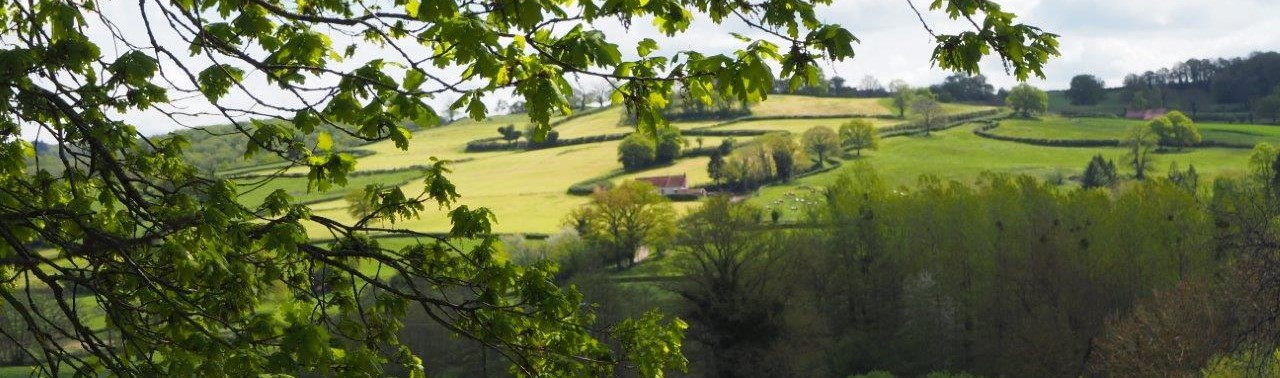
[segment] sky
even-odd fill
[[[1280,0],[1004,0],[998,2],[1007,10],[1019,15],[1019,21],[1059,35],[1061,56],[1052,60],[1045,69],[1046,79],[1029,80],[1031,84],[1048,89],[1065,89],[1073,75],[1084,73],[1098,75],[1110,85],[1119,85],[1125,74],[1160,69],[1188,59],[1244,56],[1255,51],[1280,50]],[[949,73],[931,66],[932,41],[905,0],[836,0],[818,13],[824,21],[843,25],[863,41],[854,48],[858,55],[853,60],[828,64],[828,74],[839,75],[855,83],[865,75],[873,75],[883,83],[901,78],[916,86],[940,81]],[[1005,72],[997,59],[989,58],[984,61],[983,72],[996,87],[1010,87],[1018,82]],[[930,26],[939,31],[955,31],[964,26],[936,14],[925,14]],[[927,7],[929,0],[916,0],[917,7]],[[697,47],[694,43],[685,42],[686,48]],[[707,30],[715,26],[700,25]]]
[[[1065,89],[1072,76],[1084,73],[1099,76],[1111,86],[1119,85],[1124,75],[1167,67],[1190,58],[1241,57],[1255,51],[1280,50],[1280,0],[999,0],[1004,9],[1020,15],[1019,21],[1059,35],[1061,56],[1052,59],[1045,69],[1046,79],[1031,79],[1029,83],[1045,89]],[[818,13],[822,21],[843,25],[862,41],[855,47],[856,57],[847,61],[823,63],[828,76],[839,75],[855,86],[866,74],[876,77],[883,85],[897,78],[919,86],[940,82],[948,73],[931,65],[930,57],[934,44],[906,0],[834,0],[833,4],[821,7]],[[764,34],[732,20],[719,26],[704,18],[693,24],[690,31],[675,38],[664,38],[647,22],[638,19],[629,29],[607,21],[596,26],[634,60],[634,45],[643,38],[655,38],[660,44],[659,55],[693,49],[705,53],[730,53],[744,45],[729,34],[735,32],[762,38]],[[119,26],[122,34],[134,38],[146,38],[145,30],[136,18],[136,3],[106,2],[103,13]],[[183,127],[153,111],[120,115],[146,135],[162,133]],[[954,32],[968,26],[924,9],[931,0],[915,0],[930,26],[937,32]],[[989,81],[997,87],[1008,87],[1017,84],[996,58],[987,57],[981,66]],[[249,91],[260,98],[286,99],[290,96],[252,76],[248,81]],[[198,96],[188,96],[174,105],[178,110],[209,111],[211,107]],[[114,55],[120,46],[98,31],[89,36],[103,46],[104,55]],[[181,120],[189,126],[228,122],[219,116],[199,116]],[[185,47],[175,36],[157,35],[166,44]],[[232,94],[223,100],[248,102],[247,94]],[[460,69],[445,69],[439,74],[456,77]],[[582,82],[585,87],[598,87],[604,83]],[[24,138],[33,138],[32,129],[24,129]],[[486,100],[492,103],[505,96],[499,95]],[[192,67],[205,67],[209,62],[198,62]],[[436,99],[435,105],[443,105],[445,99]]]

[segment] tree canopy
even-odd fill
[[[856,38],[841,26],[822,22],[814,9],[828,0],[747,3],[665,0],[621,2],[496,2],[205,0],[106,5],[38,0],[1,7],[0,86],[0,239],[0,299],[41,342],[31,355],[47,374],[150,376],[296,374],[378,376],[389,363],[420,375],[424,361],[396,338],[400,318],[413,305],[456,334],[497,350],[519,375],[603,376],[624,362],[646,377],[686,365],[679,353],[683,324],[655,314],[614,324],[606,335],[589,332],[595,320],[576,290],[555,287],[550,263],[521,268],[501,258],[491,231],[493,212],[461,204],[446,161],[431,162],[419,193],[399,187],[369,187],[363,197],[373,211],[360,220],[326,218],[279,190],[254,205],[236,200],[246,190],[227,179],[202,174],[184,159],[185,136],[144,136],[124,113],[145,113],[183,127],[195,116],[222,119],[247,138],[245,155],[272,154],[307,173],[309,189],[322,191],[344,185],[358,161],[352,154],[334,150],[332,136],[318,130],[322,124],[363,141],[390,140],[405,150],[411,137],[407,123],[429,128],[458,113],[480,120],[490,114],[485,97],[510,91],[518,98],[510,108],[529,117],[536,140],[544,140],[552,117],[573,112],[571,75],[605,78],[617,84],[610,98],[636,114],[640,131],[651,135],[666,122],[660,113],[676,85],[687,88],[691,98],[708,104],[713,94],[743,101],[762,99],[779,76],[793,87],[818,82],[820,61],[851,59]],[[938,35],[933,60],[943,68],[976,74],[984,51],[994,51],[1019,80],[1037,74],[1056,51],[1057,36],[1020,23],[992,1],[945,0],[932,5],[951,19],[981,20],[973,30]],[[681,50],[662,56],[654,38],[623,47],[609,40],[598,24],[649,18],[666,38],[685,34],[696,20],[743,20],[765,38],[744,37],[738,50],[724,55]],[[59,170],[26,171],[24,164],[33,146],[16,136],[26,129],[60,143]],[[446,235],[427,235],[396,226],[397,221],[422,216],[445,216],[425,210],[440,207],[452,226]],[[47,287],[55,305],[38,308],[12,295],[18,287]],[[382,246],[373,235],[411,236],[421,241],[405,247]],[[85,307],[105,313],[109,333],[89,328]],[[366,264],[397,279],[368,274]],[[145,33],[121,32],[124,23]],[[47,321],[55,312],[68,322]]]
[[[1066,96],[1073,105],[1096,105],[1105,97],[1106,93],[1105,85],[1103,80],[1093,75],[1078,75],[1073,77],[1070,83],[1070,87],[1066,92]]]
[[[1046,93],[1039,89],[1027,84],[1020,84],[1012,89],[1009,93],[1006,102],[1008,106],[1025,117],[1029,117],[1032,113],[1041,113],[1048,110],[1048,97]]]

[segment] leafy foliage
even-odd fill
[[[684,324],[655,315],[618,323],[611,334],[590,332],[597,321],[577,290],[556,287],[552,263],[517,266],[501,257],[492,232],[493,212],[461,204],[446,161],[432,161],[419,191],[403,187],[367,187],[358,203],[386,227],[327,217],[278,190],[258,203],[242,204],[234,182],[200,172],[186,158],[193,139],[182,135],[146,136],[120,114],[157,114],[180,125],[193,115],[225,118],[246,157],[269,156],[306,172],[309,190],[328,191],[345,185],[358,160],[335,136],[409,146],[411,125],[430,128],[460,113],[477,120],[490,114],[485,97],[510,92],[520,99],[511,107],[535,125],[533,140],[543,140],[552,117],[572,112],[573,74],[607,78],[618,84],[610,98],[635,114],[640,131],[653,136],[666,122],[660,114],[675,87],[687,88],[691,100],[709,104],[713,96],[747,102],[763,99],[779,76],[795,87],[818,82],[820,60],[851,59],[856,38],[841,26],[820,22],[814,7],[828,0],[742,3],[677,0],[598,2],[515,1],[492,9],[485,4],[411,0],[371,3],[338,0],[307,2],[209,0],[139,4],[110,10],[95,5],[39,0],[0,9],[5,45],[0,48],[0,235],[0,298],[6,310],[22,314],[23,328],[40,340],[27,357],[40,362],[42,375],[207,376],[303,375],[381,376],[390,365],[419,376],[426,362],[396,337],[408,308],[420,310],[455,335],[476,341],[500,354],[516,376],[607,376],[622,364],[649,376],[685,366],[678,347]],[[935,59],[942,67],[974,72],[986,45],[1012,65],[1019,78],[1037,70],[1052,53],[1052,36],[1015,23],[991,1],[936,1],[954,20],[984,12],[988,24],[956,40],[940,38]],[[596,25],[648,19],[668,38],[685,34],[696,19],[745,20],[766,38],[745,38],[737,50],[723,55],[681,50],[661,56],[657,41],[645,40],[635,46],[640,57],[629,59]],[[33,146],[17,138],[19,126],[35,128],[59,144],[57,168],[24,168]],[[425,235],[396,225],[419,216],[446,216],[452,228],[446,235]],[[28,287],[47,287],[55,305],[35,307],[12,294]],[[373,237],[387,235],[415,237],[415,244],[392,247]],[[146,28],[146,38],[116,32],[124,22]],[[95,315],[110,319],[103,327],[87,326]],[[459,240],[477,241],[472,248],[459,248]]]
[[[801,138],[805,151],[816,156],[816,165],[820,167],[824,166],[828,155],[840,150],[841,140],[837,133],[829,127],[821,126],[817,126],[805,131]]]
[[[1034,87],[1027,84],[1021,84],[1011,89],[1006,99],[1007,105],[1015,111],[1021,113],[1024,117],[1028,117],[1034,113],[1041,113],[1048,110],[1048,95],[1044,92]]]
[[[1106,90],[1104,82],[1098,77],[1091,75],[1077,75],[1071,80],[1069,89],[1065,93],[1072,105],[1096,105],[1106,96]]]
[[[633,133],[622,141],[618,147],[618,161],[622,163],[624,170],[631,171],[635,171],[652,166],[656,161],[656,144],[653,139],[640,133]]]
[[[1086,189],[1093,188],[1104,188],[1113,187],[1120,182],[1114,161],[1106,160],[1100,154],[1094,156],[1087,165],[1085,170],[1081,179],[1081,186]]]
[[[856,119],[842,125],[839,132],[842,147],[856,150],[858,156],[860,156],[863,149],[876,150],[879,146],[879,134],[873,124],[864,120]]]
[[[597,191],[592,197],[591,202],[572,213],[566,220],[566,225],[577,228],[584,239],[600,248],[606,255],[601,259],[607,264],[614,264],[618,270],[635,265],[637,250],[642,247],[657,249],[665,248],[675,231],[674,226],[675,211],[668,199],[658,192],[652,184],[644,181],[629,181],[612,189]]]

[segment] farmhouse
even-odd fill
[[[1132,119],[1150,120],[1156,118],[1163,116],[1169,111],[1165,108],[1155,108],[1151,109],[1126,109],[1125,118]]]
[[[666,196],[701,196],[706,194],[705,189],[690,189],[687,185],[687,177],[684,173],[680,175],[662,176],[638,178],[636,180],[648,182],[652,184],[658,189],[660,193]]]

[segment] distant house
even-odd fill
[[[690,189],[687,185],[687,177],[684,173],[680,175],[662,176],[638,178],[635,180],[648,182],[656,187],[660,193],[666,196],[701,196],[706,194],[705,189]]]
[[[1132,119],[1150,120],[1156,118],[1163,116],[1169,111],[1165,108],[1155,108],[1151,109],[1126,109],[1125,118]]]

